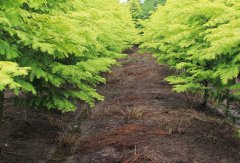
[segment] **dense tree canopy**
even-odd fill
[[[227,109],[231,99],[238,97],[239,92],[237,91],[240,87],[236,80],[239,76],[240,60],[239,62],[240,42],[239,24],[240,22],[240,4],[238,0],[181,0],[168,0],[165,6],[159,7],[157,12],[153,14],[150,20],[145,25],[142,48],[152,52],[160,64],[168,64],[170,67],[178,70],[178,74],[167,78],[170,83],[174,85],[174,90],[178,92],[204,92],[204,103],[206,103],[207,98],[210,96],[220,101],[227,99]],[[236,91],[229,91],[233,89]]]
[[[0,90],[7,89],[20,89],[32,92],[31,99],[26,101],[32,106],[44,106],[50,108],[56,108],[63,111],[72,111],[76,109],[74,103],[75,99],[79,99],[93,106],[95,100],[101,100],[104,98],[98,94],[94,88],[98,83],[105,82],[105,79],[100,76],[101,72],[109,71],[109,67],[116,63],[116,59],[124,56],[120,53],[130,46],[135,33],[130,14],[126,12],[125,7],[114,0],[60,0],[56,1],[50,0],[40,0],[36,1],[30,0],[5,0],[0,2],[0,60],[0,75],[2,80],[0,82]],[[21,75],[25,75],[24,79]]]

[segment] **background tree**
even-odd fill
[[[166,0],[145,0],[144,3],[141,4],[142,11],[141,13],[141,17],[142,19],[146,19],[149,18],[150,15],[154,12],[155,12],[159,4],[160,5],[164,5],[166,2]]]
[[[130,10],[132,15],[133,22],[134,22],[136,27],[138,28],[139,26],[139,19],[141,18],[141,14],[142,10],[141,8],[140,1],[138,0],[130,0],[129,3]]]

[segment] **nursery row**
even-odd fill
[[[121,52],[131,46],[135,31],[130,12],[126,12],[126,6],[121,4],[114,0],[60,0],[56,1],[50,0],[14,0],[5,0],[0,2],[0,79],[1,103],[0,108],[2,113],[4,97],[4,90],[8,92],[11,90],[19,97],[18,103],[27,107],[44,107],[50,109],[58,109],[64,112],[69,111],[74,111],[76,107],[75,103],[77,99],[85,102],[93,107],[95,100],[103,100],[103,97],[96,92],[95,86],[100,83],[105,82],[105,79],[101,76],[102,72],[107,72],[112,65],[116,64],[116,59],[120,58],[124,56]]]
[[[160,64],[167,64],[170,68],[177,69],[176,74],[165,79],[170,83],[173,84],[175,92],[181,92],[202,93],[203,97],[203,106],[210,100],[217,104],[224,102],[227,113],[232,101],[238,101],[240,98],[240,85],[238,81],[239,76],[240,60],[240,5],[239,0],[168,0],[164,6],[159,6],[157,11],[153,14],[151,18],[145,22],[143,31],[144,33],[141,47],[146,50],[154,54]]]

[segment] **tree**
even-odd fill
[[[141,9],[142,7],[141,17],[142,19],[146,19],[149,18],[150,15],[157,9],[158,5],[162,5],[165,4],[166,0],[145,0],[143,4],[142,2]]]
[[[15,63],[14,62],[0,61],[0,77],[1,81],[0,86],[0,127],[2,126],[3,118],[4,97],[4,89],[9,89],[14,90],[18,95],[19,88],[24,87],[22,88],[26,88],[23,83],[20,82],[18,77],[21,76],[27,75],[28,68],[24,67],[17,67],[19,66]],[[34,90],[33,92],[35,93]]]
[[[203,93],[203,105],[205,105],[209,97],[211,97],[221,102],[225,100],[227,101],[226,106],[227,110],[229,108],[230,100],[238,94],[239,94],[236,88],[240,88],[238,83],[236,85],[236,80],[239,75],[239,70],[240,64],[238,59],[240,50],[239,43],[240,39],[238,30],[240,18],[239,2],[236,0],[231,1],[225,0],[185,0],[181,1],[175,0],[167,1],[166,6],[160,6],[157,11],[157,12],[152,15],[150,22],[146,22],[145,32],[143,38],[143,43],[141,47],[146,50],[152,52],[157,59],[159,63],[167,63],[170,67],[178,70],[178,74],[169,77],[165,79],[174,85],[174,90],[178,92],[199,92]],[[230,89],[234,89],[235,91],[231,93]]]
[[[76,101],[81,100],[93,107],[96,100],[103,100],[103,96],[99,95],[95,90],[96,85],[106,81],[101,75],[102,72],[108,72],[110,67],[115,64],[117,59],[125,56],[121,52],[125,49],[131,46],[135,30],[130,14],[127,12],[126,7],[113,0],[63,0],[59,1],[45,0],[36,1],[28,0],[15,1],[10,0],[0,1],[0,34],[1,38],[0,43],[0,50],[1,60],[17,63],[21,67],[30,67],[29,73],[23,78],[16,81],[24,91],[25,90],[33,93],[28,95],[26,99],[20,99],[30,107],[45,107],[49,109],[57,109],[63,112],[72,111],[76,110]],[[1,79],[0,85],[4,84]]]
[[[136,27],[138,28],[139,24],[138,20],[140,19],[141,13],[141,6],[139,0],[130,0],[129,4],[131,13],[132,14],[132,18],[134,22]]]

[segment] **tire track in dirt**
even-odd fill
[[[233,137],[233,128],[227,125],[221,118],[214,114],[208,115],[204,112],[196,111],[204,108],[198,108],[197,102],[189,109],[188,101],[194,101],[195,96],[189,96],[188,100],[184,94],[177,94],[171,91],[171,86],[164,81],[165,77],[173,73],[166,67],[155,64],[155,60],[148,54],[141,55],[137,54],[137,49],[133,49],[129,54],[129,58],[122,60],[122,67],[117,67],[113,69],[112,73],[107,75],[108,83],[98,90],[105,96],[105,101],[98,103],[87,121],[83,122],[81,126],[82,135],[78,140],[66,162],[73,162],[90,163],[98,162],[109,163],[120,162],[124,163],[159,162],[240,162],[240,141]]]

